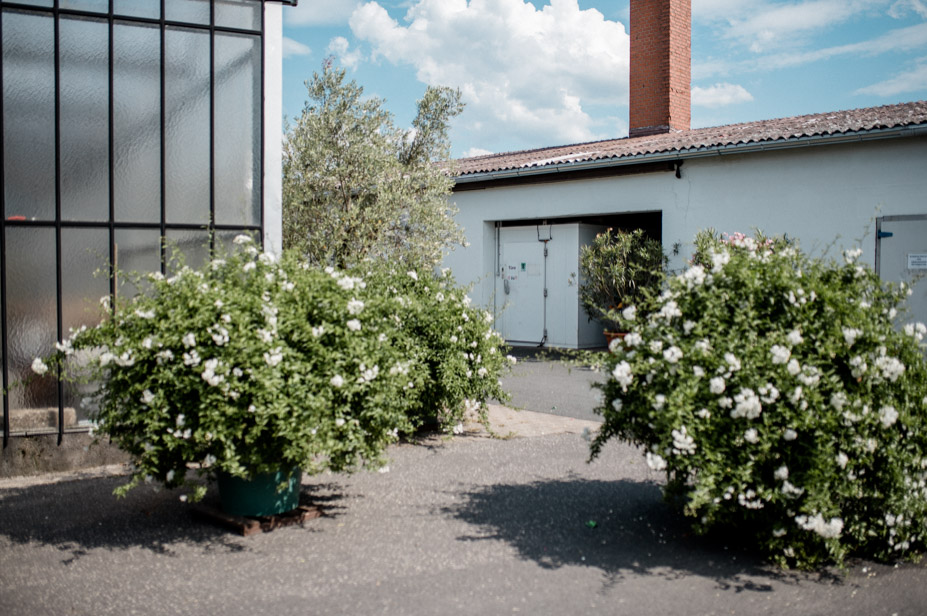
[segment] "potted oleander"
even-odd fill
[[[638,305],[641,299],[660,288],[668,260],[660,242],[647,236],[639,229],[629,231],[609,229],[597,235],[592,244],[581,247],[580,256],[580,296],[582,305],[589,319],[601,322],[610,345],[614,339],[622,336],[637,317]]]
[[[422,386],[422,372],[387,317],[388,303],[376,293],[368,293],[363,279],[331,269],[310,268],[289,255],[281,260],[260,251],[250,237],[241,235],[228,252],[196,271],[174,260],[169,278],[157,273],[148,276],[141,293],[114,306],[105,305],[104,319],[95,327],[76,330],[50,358],[36,359],[33,368],[39,374],[60,364],[62,377],[97,383],[97,391],[89,400],[99,433],[130,454],[134,464],[130,480],[116,490],[120,495],[141,482],[160,482],[171,488],[185,488],[182,500],[203,498],[207,487],[194,476],[217,477],[225,512],[240,515],[270,515],[297,507],[301,473],[348,470],[378,465],[386,446],[409,427],[407,391]]]

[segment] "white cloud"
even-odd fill
[[[311,55],[312,52],[310,48],[304,44],[288,37],[284,37],[283,40],[282,50],[284,58],[295,56],[307,55]]]
[[[840,24],[867,12],[886,7],[891,0],[802,0],[786,2],[769,0],[693,0],[693,19],[716,24],[718,36],[735,41],[755,53],[759,53],[790,48],[804,44],[808,38],[819,32]],[[910,0],[917,3],[923,0]]]
[[[889,9],[888,14],[892,17],[898,19],[906,17],[909,11],[912,11],[921,17],[927,19],[927,4],[922,0],[898,0]]]
[[[472,147],[465,151],[462,156],[464,158],[476,157],[481,156],[490,155],[494,153],[492,151],[476,147]]]
[[[746,89],[739,85],[727,83],[719,83],[706,88],[698,87],[693,87],[691,93],[691,99],[692,105],[697,106],[712,107],[712,108],[753,101],[753,97]]]
[[[284,7],[284,20],[287,25],[295,26],[342,25],[346,24],[353,11],[361,4],[360,0],[304,0],[295,7],[288,6]]]
[[[584,141],[613,136],[611,126],[598,126],[583,105],[600,104],[619,106],[627,104],[629,38],[622,23],[607,20],[597,10],[579,10],[577,0],[553,0],[541,9],[523,0],[419,0],[410,7],[402,24],[393,19],[378,2],[369,2],[356,9],[349,22],[355,36],[371,45],[373,57],[414,67],[420,82],[461,88],[467,105],[467,124],[474,127],[476,142],[504,133],[525,146]]]
[[[884,97],[890,97],[905,93],[927,90],[927,56],[919,59],[917,65],[914,69],[878,83],[858,89],[855,93],[874,95]]]
[[[341,65],[346,68],[355,69],[363,59],[363,53],[359,50],[351,51],[349,42],[344,37],[338,36],[331,40],[327,48],[327,53],[334,55],[339,58]]]
[[[894,52],[907,51],[927,46],[927,22],[889,31],[876,38],[849,44],[804,52],[772,55],[762,60],[761,65],[757,67],[763,69],[782,68],[799,65],[846,55],[871,56]]]

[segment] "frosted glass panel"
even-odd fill
[[[66,336],[71,328],[78,328],[82,325],[94,325],[100,321],[100,298],[110,294],[108,275],[109,249],[109,233],[107,229],[76,229],[64,228],[61,235],[62,267],[62,317],[63,331]]]
[[[165,5],[165,18],[170,21],[177,21],[189,23],[204,24],[209,24],[210,15],[209,0],[166,0]]]
[[[262,3],[254,0],[215,0],[215,26],[254,30],[259,31],[261,27],[261,17]]]
[[[133,297],[138,290],[132,279],[131,273],[145,274],[160,271],[160,232],[156,230],[130,229],[116,229],[114,235],[116,246],[116,265],[120,272],[117,277],[117,294],[122,297]],[[143,282],[140,286],[145,287]]]
[[[108,11],[109,0],[59,0],[59,7],[63,9],[81,10],[82,11],[107,13]],[[157,3],[153,0],[149,0],[153,3]]]
[[[179,29],[168,29],[166,33],[166,67],[165,72],[166,102],[166,144],[165,148],[166,170],[166,219],[168,223],[198,223],[205,224],[209,223],[210,175],[209,149],[210,145],[210,33]]]
[[[115,217],[116,221],[147,222],[160,222],[161,200],[160,47],[159,27],[132,25],[117,22],[114,28],[114,70],[113,83],[114,105],[114,195]]]
[[[260,103],[261,53],[260,38],[256,36],[217,34],[215,40],[215,121],[217,128],[215,136],[215,210],[216,224],[244,225],[260,225],[261,168]]]
[[[7,219],[13,217],[28,219],[51,220],[55,219],[55,163],[54,50],[54,34],[52,17],[4,11],[2,27],[3,99],[3,117],[4,193]]]
[[[62,270],[62,320],[64,337],[68,336],[71,327],[77,329],[82,325],[93,326],[100,322],[102,314],[99,298],[109,295],[110,290],[108,276],[109,246],[109,233],[107,229],[65,229],[61,232]],[[66,421],[87,419],[87,408],[81,407],[81,400],[94,390],[93,385],[65,383],[63,389],[64,401],[65,411]],[[72,358],[75,370],[85,358],[76,356]],[[95,275],[97,269],[102,271]]]
[[[157,0],[115,0],[114,5],[114,14],[150,18],[156,19],[160,17],[160,2]]]
[[[11,381],[24,380],[33,374],[31,367],[34,357],[47,355],[54,350],[54,344],[57,339],[55,230],[51,229],[17,228],[6,229],[8,362]],[[14,429],[26,429],[23,422],[30,423],[33,419],[44,427],[53,427],[56,422],[49,426],[43,409],[54,407],[54,415],[57,419],[57,384],[53,375],[35,379],[27,388],[14,388],[9,395]]]
[[[169,255],[172,246],[176,246],[183,255],[186,265],[192,268],[196,269],[200,268],[209,261],[210,256],[209,245],[209,235],[207,231],[191,230],[170,230],[167,232]]]
[[[108,93],[109,89],[108,66],[108,27],[105,21],[66,18],[62,17],[59,27],[60,44],[61,178],[61,211],[63,220],[107,221],[109,217],[109,142]]]

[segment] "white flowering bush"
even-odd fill
[[[414,399],[406,394],[423,386],[422,372],[395,343],[400,331],[390,325],[392,301],[368,290],[362,278],[310,268],[287,256],[281,263],[271,254],[261,253],[248,236],[239,236],[231,253],[215,259],[199,272],[174,262],[175,276],[149,275],[147,291],[114,307],[97,327],[76,330],[49,360],[37,359],[32,369],[39,373],[60,362],[66,376],[98,383],[99,389],[91,403],[99,430],[132,456],[135,471],[122,493],[142,481],[159,481],[173,488],[189,482],[195,498],[203,496],[206,487],[186,480],[188,472],[210,475],[220,470],[239,477],[297,466],[310,474],[324,469],[345,470],[378,463],[385,447],[410,427],[408,412]]]
[[[388,303],[391,323],[397,330],[397,345],[404,345],[404,350],[420,367],[421,384],[413,391],[406,392],[410,402],[409,417],[413,427],[436,426],[447,432],[460,431],[465,413],[474,411],[486,425],[486,403],[492,399],[506,401],[509,395],[501,388],[500,378],[515,361],[514,357],[507,355],[503,337],[492,328],[493,318],[491,313],[473,306],[465,288],[458,286],[449,270],[437,274],[427,270],[396,269],[388,264],[368,262],[357,268],[375,294]]]
[[[667,473],[666,495],[683,505],[698,532],[739,530],[754,536],[761,551],[780,564],[807,567],[841,561],[850,554],[888,560],[923,551],[927,537],[927,374],[922,343],[927,326],[897,322],[908,287],[883,283],[869,267],[858,263],[861,250],[846,251],[842,262],[810,257],[783,241],[737,234],[725,240],[701,233],[694,263],[683,273],[669,280],[667,287],[625,338],[626,347],[607,359],[611,376],[604,385],[603,425],[592,444],[593,458],[609,439],[616,438],[643,446],[649,467]]]

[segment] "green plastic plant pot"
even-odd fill
[[[232,476],[225,473],[218,473],[217,480],[222,509],[226,514],[250,517],[269,516],[293,510],[298,507],[300,487],[301,472],[298,467],[269,473],[257,474],[247,479]],[[278,486],[282,483],[286,483],[285,489],[278,491]]]

